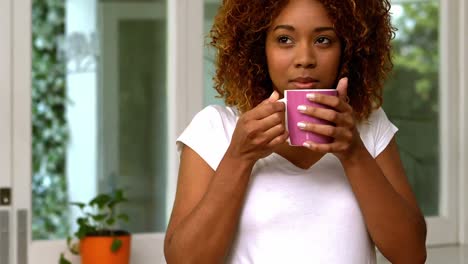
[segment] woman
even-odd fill
[[[425,222],[405,175],[394,137],[397,129],[387,118],[381,107],[383,82],[391,67],[390,54],[390,41],[393,35],[389,14],[390,4],[385,0],[327,0],[253,1],[225,0],[216,18],[211,34],[217,53],[216,89],[225,100],[227,107],[209,106],[197,114],[177,141],[181,156],[177,193],[165,241],[165,256],[169,263],[376,263],[374,245],[393,263],[424,263],[426,256],[425,244],[426,232]],[[303,114],[331,121],[334,125],[315,125],[303,122],[297,124],[302,129],[333,137],[334,141],[329,144],[305,143],[303,147],[292,147],[286,143],[288,135],[284,125],[284,104],[277,101],[286,89],[338,89],[338,97],[318,95],[309,100],[330,106],[334,109],[300,108]]]

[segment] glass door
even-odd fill
[[[107,193],[119,188],[123,189],[129,201],[120,207],[120,212],[129,215],[129,222],[120,227],[133,233],[133,262],[140,257],[138,253],[142,239],[156,247],[149,251],[153,253],[152,259],[162,259],[162,239],[166,224],[166,194],[168,134],[167,129],[167,42],[167,6],[165,1],[107,1],[85,0],[50,1],[32,0],[32,116],[32,214],[31,218],[32,236],[31,259],[44,258],[40,263],[51,263],[58,260],[59,251],[66,252],[64,238],[76,230],[76,219],[81,214],[68,204],[73,201],[88,202],[99,193]],[[43,254],[45,248],[53,250],[48,254]]]
[[[203,36],[202,28],[203,6],[201,1],[128,0],[26,0],[8,2],[7,10],[15,23],[5,24],[12,36],[11,48],[0,46],[0,55],[13,50],[14,67],[12,73],[0,71],[1,77],[12,76],[14,86],[10,97],[2,86],[2,97],[14,99],[10,105],[0,105],[1,122],[11,122],[11,136],[6,134],[10,130],[2,130],[1,143],[12,141],[10,149],[0,151],[9,165],[2,167],[0,184],[6,183],[3,172],[12,174],[14,190],[32,190],[31,194],[15,191],[16,207],[24,221],[12,230],[24,233],[27,237],[11,236],[15,246],[10,255],[15,263],[57,263],[62,251],[76,264],[80,260],[67,252],[65,238],[77,229],[76,218],[81,214],[69,205],[69,201],[86,202],[98,194],[123,189],[129,201],[119,209],[130,217],[129,223],[118,226],[132,233],[131,263],[163,263],[163,238],[174,196],[177,177],[178,159],[175,148],[175,138],[202,107],[202,72]],[[0,66],[10,67],[10,62]]]

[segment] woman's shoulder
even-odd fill
[[[229,145],[231,137],[237,121],[237,112],[234,108],[218,105],[209,105],[197,113],[189,124],[177,139],[177,149],[180,153],[184,145],[188,146],[192,149],[210,165],[215,170]]]
[[[382,107],[379,107],[372,112],[367,119],[361,121],[358,127],[360,134],[361,138],[369,151],[375,158],[388,144],[391,139],[398,130],[398,128],[390,121]]]
[[[383,108],[382,107],[378,107],[378,108],[373,110],[370,115],[368,119],[372,122],[377,122],[381,120],[388,120],[387,116]]]
[[[197,114],[194,119],[207,119],[211,121],[215,121],[218,120],[223,122],[234,123],[236,122],[239,115],[237,109],[233,107],[226,106],[220,105],[208,105],[203,109],[199,112]]]
[[[213,104],[205,107],[202,111],[215,112],[222,114],[236,116],[238,115],[238,110],[234,107],[222,105],[214,104]]]
[[[383,108],[382,107],[378,107],[371,112],[367,119],[362,120],[358,125],[358,126],[362,128],[375,126],[383,122],[385,123],[390,121],[387,116]]]

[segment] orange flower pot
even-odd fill
[[[122,246],[115,252],[111,252],[111,247],[114,237],[110,236],[89,236],[81,239],[80,244],[80,248],[81,264],[129,264],[130,257],[131,239],[131,235],[124,235],[116,237],[122,241]]]

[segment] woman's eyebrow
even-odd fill
[[[295,31],[295,28],[293,26],[289,25],[278,25],[274,27],[273,31],[280,29],[283,29],[291,31]]]
[[[320,26],[322,27],[317,27],[312,30],[315,32],[331,31],[335,31],[335,28],[330,26]],[[295,31],[295,28],[293,26],[284,24],[286,25],[278,25],[274,27],[273,31],[280,29],[284,29],[290,31]]]
[[[313,30],[315,32],[331,31],[335,31],[335,29],[336,28],[327,26],[325,27],[318,27]]]

